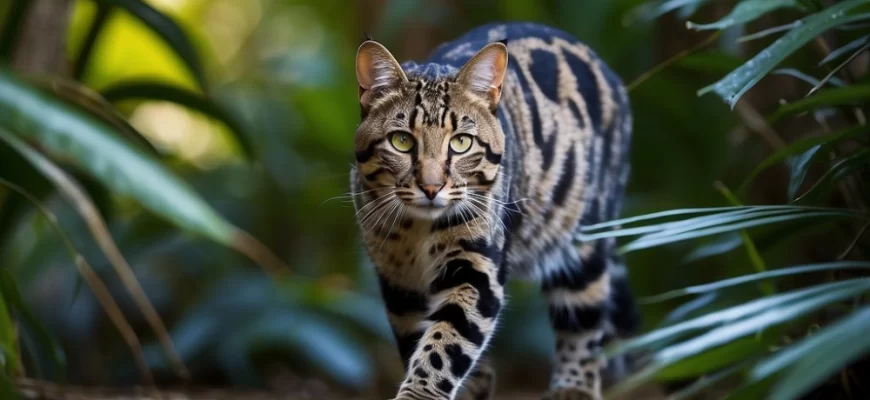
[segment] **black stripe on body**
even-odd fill
[[[542,122],[540,118],[538,105],[534,96],[529,95],[525,96],[527,108],[530,114],[531,120],[531,125],[533,138],[536,145],[542,152],[542,169],[544,172],[548,171],[553,161],[555,146],[555,135],[548,141],[544,138],[542,130],[543,130]],[[529,94],[533,93],[531,89],[530,84],[521,68],[517,68],[517,78],[524,94]]]
[[[428,319],[434,322],[445,322],[449,324],[464,338],[477,346],[482,346],[484,337],[479,327],[468,319],[463,309],[457,304],[450,303],[443,306],[429,317]]]
[[[489,276],[485,273],[475,269],[470,261],[463,259],[455,259],[447,262],[440,274],[439,278],[434,281],[431,286],[431,292],[434,294],[466,284],[470,285],[478,292],[478,297],[476,307],[481,316],[488,318],[492,318],[496,316],[501,306],[501,302],[495,295],[491,288]]]
[[[453,375],[458,378],[463,378],[470,368],[472,363],[472,359],[464,353],[459,345],[455,343],[445,346],[444,350],[446,355],[451,361],[451,365],[450,370]]]
[[[395,333],[398,349],[406,372],[410,367],[409,363],[423,335],[423,331],[419,331],[413,333],[401,335],[402,334]]]
[[[451,213],[437,218],[433,223],[431,229],[432,232],[436,232],[446,230],[458,226],[464,225],[479,217],[474,210],[466,210],[466,212],[460,213]]]
[[[591,121],[593,129],[598,130],[601,128],[602,118],[602,110],[600,102],[600,92],[597,79],[593,73],[589,64],[571,52],[563,50],[563,55],[566,62],[575,75],[577,84],[577,90],[584,99],[585,105]]]
[[[562,168],[562,173],[553,191],[552,199],[553,203],[559,206],[563,205],[572,186],[576,176],[576,154],[575,147],[573,144],[569,150]]]
[[[393,314],[399,316],[417,312],[424,312],[428,310],[428,306],[426,296],[422,293],[398,287],[393,285],[380,274],[378,274],[380,288],[383,300],[388,311]]]
[[[570,307],[562,305],[550,305],[548,308],[551,324],[556,331],[571,332],[581,332],[599,328],[601,322],[605,315],[603,307],[582,306],[580,307]]]

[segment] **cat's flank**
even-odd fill
[[[629,169],[627,158],[632,122],[627,94],[618,77],[587,47],[562,31],[535,24],[501,24],[481,27],[439,48],[426,63],[399,63],[384,46],[369,39],[359,47],[356,63],[362,117],[355,136],[356,164],[350,176],[357,217],[369,255],[376,266],[386,310],[407,372],[395,399],[491,399],[496,376],[483,357],[505,303],[504,285],[509,276],[539,281],[556,336],[556,355],[547,399],[601,399],[602,374],[608,363],[600,354],[602,341],[631,331],[638,323],[624,268],[611,240],[578,243],[575,238],[579,226],[613,219],[619,212]]]

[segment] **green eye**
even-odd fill
[[[414,148],[414,140],[412,136],[408,133],[404,132],[395,132],[390,135],[390,142],[395,149],[401,152],[408,152]]]
[[[461,134],[454,137],[450,140],[450,147],[452,151],[458,154],[464,153],[469,150],[472,144],[473,138],[469,135],[465,134]]]

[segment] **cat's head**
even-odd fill
[[[395,204],[410,215],[422,218],[435,218],[446,212],[480,209],[483,198],[488,197],[499,176],[505,138],[496,114],[508,62],[507,47],[502,43],[492,43],[482,49],[457,71],[438,76],[404,70],[387,49],[379,43],[369,40],[359,47],[356,64],[362,120],[356,132],[355,147],[359,182],[370,200],[385,203],[396,200]]]

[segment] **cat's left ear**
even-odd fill
[[[464,65],[458,74],[457,81],[465,85],[471,92],[484,98],[488,103],[491,111],[495,111],[501,96],[503,82],[508,64],[508,51],[504,43],[496,42],[488,45],[483,48]]]

